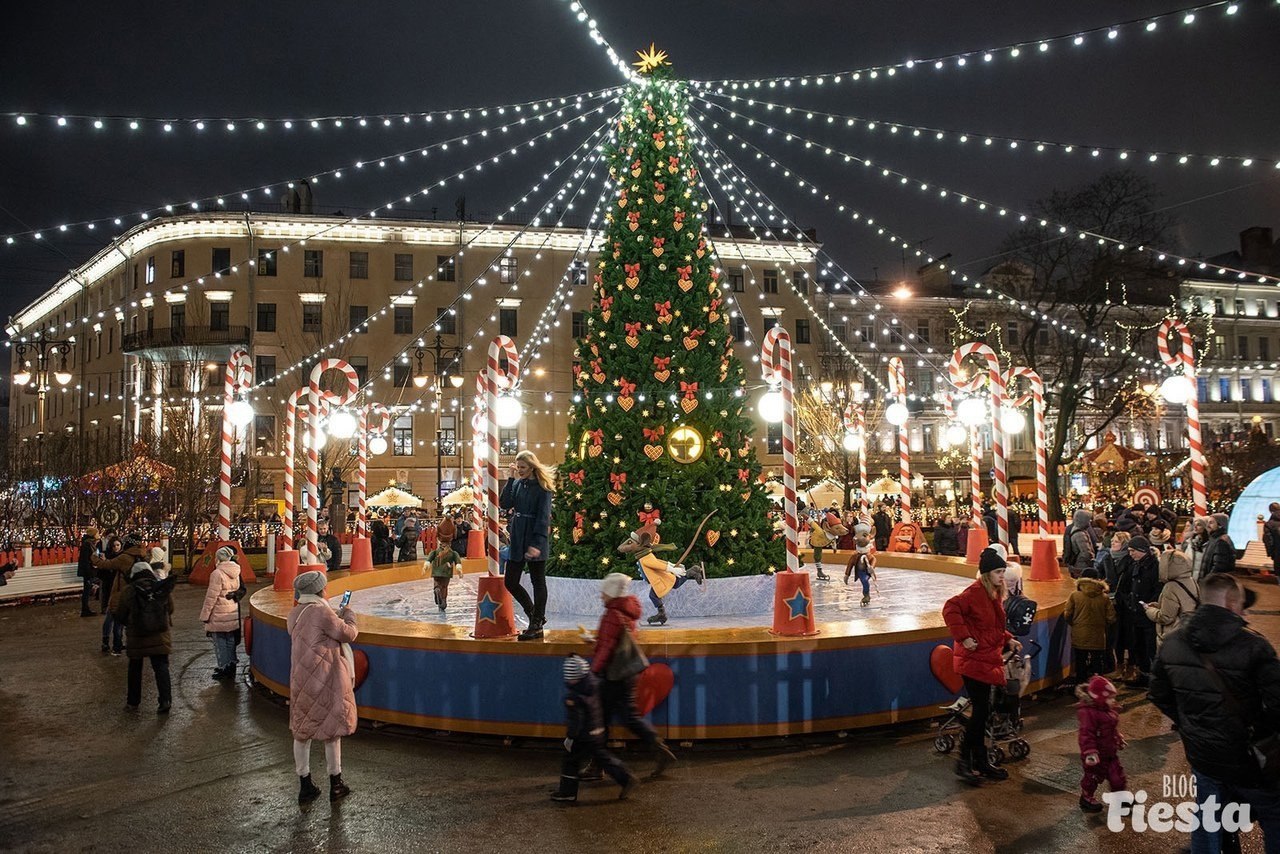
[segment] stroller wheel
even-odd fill
[[[1026,758],[1030,753],[1030,747],[1029,743],[1021,739],[1016,739],[1009,744],[1009,748],[1010,756],[1016,760],[1021,760]]]
[[[988,759],[991,765],[998,766],[1004,762],[1005,758],[1004,750],[997,746],[993,746],[989,748],[988,755]]]
[[[947,754],[954,748],[955,744],[953,736],[946,734],[941,734],[936,736],[933,742],[933,746],[936,752],[940,754]]]

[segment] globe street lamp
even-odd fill
[[[37,482],[37,509],[42,511],[44,504],[44,469],[43,446],[46,427],[47,405],[47,395],[54,385],[65,387],[72,381],[73,375],[69,369],[68,356],[75,341],[74,337],[64,340],[37,338],[32,341],[15,344],[15,368],[12,378],[15,385],[37,397],[37,421],[39,428],[36,437],[35,463]]]

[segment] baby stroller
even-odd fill
[[[1007,654],[1004,659],[1006,681],[1003,687],[993,686],[992,710],[986,732],[989,760],[992,765],[1000,765],[1007,758],[1015,760],[1025,759],[1030,753],[1030,745],[1021,735],[1023,727],[1021,712],[1021,697],[1030,679],[1030,655]],[[933,741],[934,750],[939,754],[947,754],[957,747],[963,745],[964,733],[970,719],[969,710],[972,702],[966,697],[958,697],[955,702],[940,708],[945,714],[937,720],[938,732]]]

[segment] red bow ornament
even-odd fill
[[[640,263],[630,264],[624,264],[626,275],[625,283],[629,288],[633,289],[637,287],[639,282]]]
[[[657,524],[661,522],[661,511],[655,508],[653,511],[638,511],[638,517],[642,526],[652,524]]]
[[[662,203],[665,199],[665,184],[662,182],[655,182],[653,200],[657,203]]]
[[[611,306],[614,300],[612,296],[602,297],[600,302],[601,310],[601,316],[604,322],[609,322],[611,315]]]
[[[627,474],[624,472],[620,473],[610,473],[609,477],[613,491],[620,491],[627,481]]]
[[[636,391],[636,384],[624,379],[620,379],[619,390],[620,396],[629,397]]]
[[[663,246],[665,242],[665,238],[659,237],[653,237],[653,245],[652,252],[655,257],[660,257],[664,252]]]
[[[686,399],[695,399],[698,391],[698,382],[687,383],[681,380],[680,385],[680,389]]]
[[[584,479],[584,471],[581,470],[569,473],[569,479],[575,484],[580,486],[583,485]]]
[[[665,433],[665,428],[661,425],[653,429],[647,428],[642,428],[643,435],[648,442],[659,442],[662,440]]]
[[[657,318],[659,323],[669,324],[672,320],[672,316],[670,312],[671,304],[670,300],[660,303],[654,303],[654,308],[658,316]]]

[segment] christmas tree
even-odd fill
[[[662,541],[683,548],[697,537],[686,563],[703,562],[710,577],[764,573],[784,567],[784,552],[767,516],[770,505],[760,480],[761,468],[752,444],[753,424],[743,413],[746,381],[743,365],[734,355],[725,297],[704,225],[707,203],[701,196],[687,132],[688,93],[685,84],[673,78],[665,54],[651,49],[640,54],[639,75],[625,94],[615,130],[604,149],[617,195],[611,206],[594,275],[594,295],[584,337],[578,341],[572,418],[554,506],[549,571],[557,576],[598,577],[615,570],[630,571],[630,562],[614,550],[636,528],[655,521]],[[700,532],[699,523],[715,510]]]

